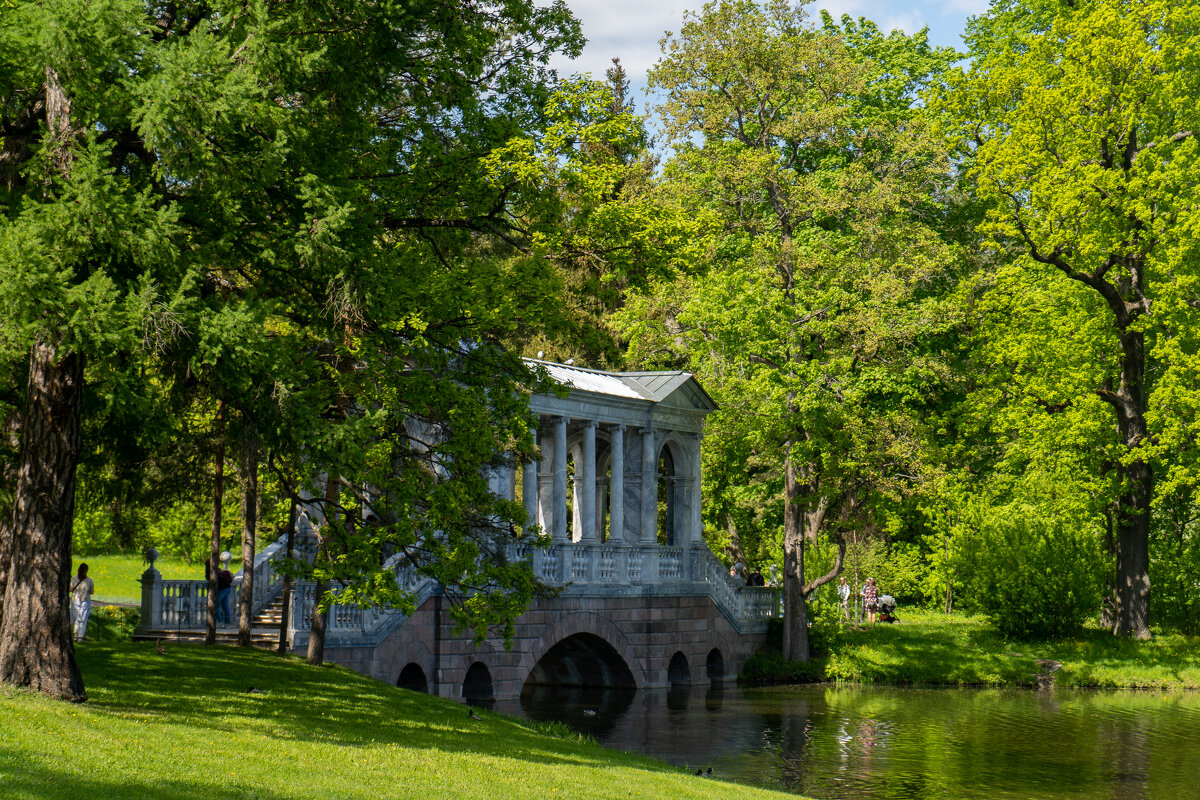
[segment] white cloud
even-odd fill
[[[562,58],[554,64],[563,72],[591,72],[595,78],[602,78],[613,57],[619,57],[627,72],[636,79],[643,75],[658,59],[661,53],[658,41],[666,31],[679,31],[684,10],[701,4],[689,0],[576,0],[568,3],[581,22],[588,44],[580,58],[572,62]]]
[[[588,43],[581,57],[573,61],[559,56],[552,63],[563,74],[588,72],[601,80],[613,57],[619,57],[636,89],[645,85],[644,74],[661,56],[659,41],[665,31],[678,32],[686,9],[699,10],[704,0],[567,0],[571,9],[580,20]],[[957,46],[966,16],[987,10],[988,0],[938,0],[934,3],[909,0],[814,0],[809,10],[815,17],[821,8],[827,9],[836,20],[844,14],[872,19],[886,32],[897,28],[911,34],[928,25],[934,44]]]
[[[965,16],[970,16],[982,14],[987,10],[990,4],[988,0],[944,0],[942,7],[944,13],[949,14]]]

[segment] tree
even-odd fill
[[[1176,411],[1194,404],[1193,393],[1175,391],[1195,370],[1195,350],[1188,343],[1197,324],[1195,229],[1198,110],[1195,103],[1200,77],[1200,19],[1195,4],[1138,3],[1104,0],[1092,3],[997,3],[969,26],[972,63],[944,104],[962,120],[979,197],[991,204],[987,230],[995,242],[1020,254],[1009,273],[1011,287],[1056,287],[1050,299],[1033,311],[1039,318],[1068,332],[1080,324],[1094,335],[1072,349],[1076,335],[1060,339],[1053,359],[1071,364],[1054,382],[1043,371],[1022,389],[1048,410],[1103,402],[1113,423],[1104,445],[1116,477],[1113,493],[1117,568],[1113,632],[1144,639],[1150,636],[1149,527],[1155,492],[1156,456],[1176,479],[1187,467],[1182,455],[1195,447],[1188,421]]]
[[[807,601],[814,591],[840,573],[845,544],[839,531],[863,523],[873,506],[894,495],[920,468],[918,410],[941,381],[937,362],[921,344],[953,320],[938,306],[951,250],[929,223],[950,180],[946,153],[912,105],[917,92],[954,58],[952,52],[930,48],[924,36],[883,35],[866,20],[814,28],[802,7],[774,1],[760,5],[747,1],[708,4],[663,42],[664,56],[650,74],[667,99],[660,110],[675,154],[665,167],[658,196],[711,226],[688,269],[634,298],[621,318],[635,362],[684,365],[701,376],[723,408],[710,418],[705,468],[715,466],[711,453],[752,453],[761,466],[755,482],[773,482],[782,490],[785,657],[808,660]],[[828,533],[839,550],[830,571],[814,578],[805,573],[805,550]]]
[[[506,185],[490,177],[486,156],[543,123],[550,52],[580,47],[578,26],[561,3],[542,8],[520,0],[455,5],[325,2],[279,6],[262,4],[106,2],[13,2],[0,17],[0,265],[0,347],[6,373],[28,377],[18,399],[20,441],[0,635],[0,679],[79,701],[85,697],[67,630],[65,606],[76,471],[83,400],[99,378],[144,379],[144,364],[184,387],[202,378],[230,411],[270,426],[265,447],[295,475],[323,463],[366,505],[361,486],[377,486],[391,540],[373,534],[347,540],[356,572],[345,579],[376,599],[381,550],[413,547],[414,562],[451,586],[484,589],[463,602],[462,620],[483,625],[510,615],[531,590],[525,570],[480,556],[478,521],[521,512],[482,496],[479,468],[501,449],[529,456],[528,421],[519,393],[539,384],[516,359],[491,346],[499,335],[525,323],[537,327],[552,278],[536,258],[516,264],[487,255],[487,243],[521,238],[507,212]],[[436,448],[406,434],[413,419],[444,426]],[[353,399],[353,412],[332,417],[340,397]],[[490,367],[489,381],[463,374]]]

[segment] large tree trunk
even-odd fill
[[[785,504],[784,508],[783,631],[782,655],[786,660],[807,661],[811,658],[809,643],[806,599],[804,595],[804,571],[805,527],[803,523],[803,507],[801,503],[801,487],[793,460],[789,457],[785,464]]]
[[[1113,633],[1145,640],[1151,638],[1150,623],[1149,534],[1151,501],[1153,497],[1153,474],[1151,466],[1141,457],[1119,465],[1125,490],[1120,498],[1116,526],[1117,571],[1113,615]],[[1101,395],[1116,412],[1118,433],[1124,446],[1136,456],[1141,446],[1149,438],[1146,417],[1146,369],[1143,333],[1136,327],[1137,303],[1125,302],[1117,319],[1122,354],[1120,379],[1115,391],[1102,391]]]
[[[4,601],[11,556],[11,549],[13,506],[9,503],[0,503],[0,626],[2,626]],[[19,413],[14,410],[4,422],[3,430],[0,430],[0,437],[5,441],[5,447],[11,448],[14,453],[19,451]],[[15,461],[0,461],[0,482],[11,487],[16,484],[17,466]]]
[[[292,590],[294,581],[289,570],[284,577],[282,591],[282,605],[280,625],[278,634],[277,651],[281,653],[286,653],[288,648],[287,634],[291,612]],[[294,557],[295,529],[297,524],[299,507],[297,501],[293,498],[290,508],[288,526],[286,533],[286,558],[289,564]]]
[[[223,499],[225,448],[224,434],[225,430],[224,418],[225,404],[222,399],[218,404],[215,422],[215,439],[213,501],[209,558],[210,567],[206,624],[205,645],[215,645],[217,618],[218,580]]]
[[[306,662],[311,665],[323,665],[326,630],[328,615],[321,607],[329,586],[328,581],[319,580],[315,587]],[[338,495],[337,479],[331,472],[327,477],[325,500],[325,520],[323,525],[317,528],[318,548],[315,559],[319,561],[330,561],[329,544],[329,527],[335,512],[333,505]]]
[[[83,680],[75,659],[67,600],[69,592],[76,471],[80,448],[80,423],[83,382],[83,356],[39,337],[30,350],[30,368],[24,407],[10,537],[10,569],[0,630],[0,681],[26,686],[57,698],[79,702],[87,699]]]
[[[1113,614],[1113,633],[1147,640],[1151,637],[1149,613],[1150,600],[1149,551],[1150,506],[1153,495],[1153,474],[1151,466],[1142,458],[1121,464],[1120,469],[1126,490],[1120,498],[1116,530],[1117,574]],[[1122,357],[1122,371],[1120,383],[1116,391],[1105,395],[1116,412],[1119,434],[1124,445],[1135,454],[1149,434],[1145,414],[1145,362],[1143,333],[1127,328],[1121,331]]]
[[[254,580],[254,562],[256,555],[256,536],[258,501],[258,445],[252,434],[244,448],[242,473],[243,483],[242,514],[243,521],[242,540],[242,579],[239,620],[238,645],[242,647],[250,647],[252,643],[252,635]]]
[[[0,629],[2,629],[3,621],[3,612],[11,553],[11,530],[12,508],[10,504],[0,504]]]
[[[832,570],[810,582],[805,582],[805,548],[808,543],[816,543],[829,508],[829,501],[825,496],[816,497],[816,487],[813,481],[800,482],[793,460],[789,458],[785,464],[784,551],[784,586],[783,590],[784,614],[783,656],[789,660],[807,662],[812,656],[809,640],[807,602],[815,590],[836,578],[842,571],[846,547],[844,537],[837,537],[838,552]],[[805,494],[809,500],[816,499],[815,505],[808,509],[801,499]]]

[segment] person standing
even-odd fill
[[[231,620],[230,601],[231,592],[234,576],[229,570],[223,554],[221,567],[217,573],[217,624],[230,624]]]
[[[870,624],[874,625],[876,621],[876,615],[878,608],[878,590],[874,578],[868,577],[865,585],[861,594],[864,599],[864,603],[867,614],[867,620]]]
[[[850,620],[849,602],[851,590],[844,576],[839,578],[839,584],[837,590],[843,619],[848,623]]]
[[[94,593],[94,582],[88,575],[88,567],[87,563],[81,563],[76,574],[71,581],[71,599],[70,612],[74,630],[74,641],[83,641],[85,637],[91,605],[91,597]]]

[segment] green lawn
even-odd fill
[[[77,649],[90,699],[85,705],[70,705],[10,687],[0,687],[0,795],[9,800],[77,800],[81,798],[176,800],[211,798],[382,800],[389,798],[673,798],[736,800],[743,798],[792,797],[695,776],[659,762],[606,749],[575,736],[551,735],[547,726],[481,711],[482,721],[469,720],[463,705],[387,686],[339,667],[310,668],[297,658],[231,648],[167,644],[167,655],[156,654],[153,643],[85,643]]]
[[[1076,687],[1200,689],[1200,638],[1161,633],[1148,643],[1119,639],[1098,628],[1090,628],[1074,638],[1037,642],[1007,641],[982,618],[908,610],[897,625],[879,625],[872,629],[848,630],[836,639],[824,664],[824,679],[860,683],[897,683],[973,685],[1032,685],[1038,659],[1053,659],[1063,664],[1055,685]]]
[[[111,555],[77,556],[73,557],[72,572],[73,576],[81,561],[89,565],[89,575],[95,583],[94,603],[139,603],[141,587],[138,580],[148,565],[141,555],[117,554]],[[155,561],[155,567],[167,580],[204,579],[203,562],[188,565],[182,559],[160,558]],[[240,567],[240,558],[236,558],[229,568],[235,573]]]

